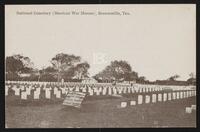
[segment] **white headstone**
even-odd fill
[[[65,94],[65,88],[60,88],[62,92],[62,94]]]
[[[151,92],[152,90],[151,86],[150,88],[149,86],[148,91]]]
[[[190,91],[190,95],[192,98],[193,95],[193,93],[192,95],[193,91]]]
[[[52,93],[56,94],[58,90],[56,87],[52,90],[55,92]]]
[[[159,91],[159,88],[157,87],[156,86],[155,91]]]
[[[68,87],[69,91],[73,91],[74,87],[69,87],[69,89]]]
[[[190,97],[190,91],[187,91],[187,97]]]
[[[127,102],[121,102],[121,108],[123,108],[127,107]]]
[[[30,88],[26,88],[27,95],[31,95],[31,89]]]
[[[120,95],[122,92],[122,90],[121,89],[117,89],[117,90]]]
[[[153,90],[153,88],[150,88],[150,92],[154,91]]]
[[[106,95],[107,89],[108,88],[104,87],[102,93],[104,95]]]
[[[40,94],[37,90],[35,91],[34,92],[34,99],[39,99],[39,94]]]
[[[116,96],[117,92],[116,88],[113,88],[113,94],[115,94]]]
[[[157,95],[156,94],[152,94],[152,103],[156,103],[157,99]]]
[[[88,92],[92,90],[92,89],[89,85],[87,91],[88,89]]]
[[[189,98],[190,96],[190,91],[187,91],[188,95]]]
[[[102,94],[103,88],[101,87],[99,88],[100,94]]]
[[[100,95],[100,90],[96,90],[96,95]]]
[[[82,90],[82,92],[86,92],[86,88],[84,87]]]
[[[8,94],[8,87],[5,87],[5,96],[9,95]]]
[[[146,88],[142,88],[142,92],[145,93],[146,92]]]
[[[56,96],[56,98],[61,98],[61,91],[57,91]]]
[[[183,98],[186,98],[186,92],[184,90],[183,94]]]
[[[192,95],[192,91],[190,91],[190,98]]]
[[[143,89],[142,91],[142,88],[139,88],[139,92],[142,93]]]
[[[163,96],[163,100],[164,102],[167,101],[167,93],[164,93]]]
[[[145,97],[145,103],[150,103],[150,97],[151,96],[147,95]]]
[[[21,99],[23,100],[27,100],[27,94],[24,90],[24,92],[21,92]]]
[[[153,88],[152,92],[153,90],[153,92],[157,90],[154,88]]]
[[[20,94],[20,90],[21,89],[17,88],[15,90],[15,95],[19,96]]]
[[[80,90],[79,86],[76,86],[75,91],[77,92],[81,91]]]
[[[162,94],[158,94],[158,102],[162,102]]]
[[[192,90],[191,95],[192,96],[194,96],[194,90]]]
[[[175,100],[176,98],[176,93],[174,91],[172,94],[172,99]]]
[[[149,88],[146,88],[146,92],[149,92]]]
[[[135,93],[135,91],[133,87],[131,87],[131,93]]]
[[[88,89],[90,90],[88,91],[90,96],[94,95],[94,91],[92,89]]]
[[[130,105],[136,105],[136,101],[130,101]]]
[[[35,90],[35,87],[31,86],[31,89]]]
[[[129,87],[127,89],[129,94],[130,92],[131,94],[131,88]]]
[[[137,94],[139,91],[139,87],[135,87],[134,89]]]
[[[65,89],[65,94],[67,95],[68,94],[70,90],[69,89]]]
[[[20,88],[21,90],[25,90],[24,86],[21,85]]]
[[[185,98],[188,98],[188,91],[185,91]]]
[[[40,88],[36,88],[36,92],[37,90],[39,94],[41,90]]]
[[[51,91],[48,89],[46,89],[45,92],[45,97],[48,99],[52,98],[51,97]]]
[[[180,93],[178,91],[176,94],[176,98],[179,99],[180,97]]]
[[[191,105],[191,109],[193,110],[196,110],[196,105]]]
[[[112,95],[112,91],[110,90],[112,90],[109,86],[108,90],[108,94],[111,95]]]
[[[61,82],[63,85],[64,83],[64,79],[62,77]]]
[[[183,92],[180,92],[180,99],[184,98],[183,97]]]
[[[143,95],[138,95],[138,104],[142,104],[143,102]]]
[[[123,89],[123,93],[127,93],[127,88],[125,86]]]
[[[171,100],[171,93],[168,93],[168,100]]]
[[[156,86],[155,91],[159,91],[159,88],[157,87]]]
[[[186,107],[185,112],[191,114],[192,112],[192,108],[190,107]]]

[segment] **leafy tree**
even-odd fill
[[[56,79],[56,75],[54,74],[58,71],[51,66],[47,66],[49,67],[44,68],[40,70],[39,69],[39,74],[38,81],[55,81]]]
[[[146,77],[145,76],[141,76],[137,78],[137,82],[140,83],[145,83],[146,81]]]
[[[174,81],[178,78],[180,77],[180,76],[176,74],[177,75],[172,76],[167,79],[170,81]]]
[[[90,67],[90,65],[86,62],[82,62],[84,63],[81,63],[77,65],[73,68],[74,72],[75,76],[74,74],[75,78],[80,79],[84,79],[82,78],[88,77],[88,70]]]
[[[6,72],[11,73],[16,73],[16,74],[20,72],[23,68],[23,62],[19,59],[17,59],[13,56],[10,56],[6,57]]]
[[[51,60],[51,63],[53,66],[57,71],[57,81],[60,81],[61,79],[61,74],[69,69],[71,67],[75,65],[73,64],[80,62],[80,57],[78,56],[70,55],[62,53],[57,54],[55,57],[54,56]]]
[[[17,54],[18,55],[8,56],[6,58],[6,76],[11,77],[11,76],[20,77],[18,76],[22,73],[31,73],[33,70],[33,64],[30,59],[29,57],[25,57],[21,55]],[[10,79],[12,80],[15,78]],[[10,78],[5,78],[8,79]]]
[[[49,66],[43,69],[39,71],[41,72],[44,73],[53,73],[57,71],[54,67]]]
[[[193,72],[192,72],[189,74],[190,78],[195,78],[195,76]]]
[[[81,62],[81,57],[79,56],[72,55],[61,53],[60,53],[51,59],[51,63],[53,67],[56,71],[57,81],[60,81],[62,77],[63,78],[66,80],[69,80],[73,78],[79,78],[79,79],[84,77],[88,74],[88,70],[90,66],[89,65],[87,62]]]
[[[138,73],[133,71],[131,72],[128,74],[126,74],[125,79],[125,80],[130,81],[136,80],[138,77]]]
[[[110,81],[108,82],[115,81],[123,81],[125,80],[130,81],[134,79],[135,78],[137,78],[137,73],[132,71],[132,69],[130,65],[127,61],[119,60],[121,61],[114,60],[116,61],[112,61],[104,70],[97,74],[96,73],[95,77],[98,81],[99,79],[105,81]]]
[[[187,80],[188,84],[192,84],[195,85],[196,83],[196,79],[194,73],[190,73],[189,76],[191,77]]]

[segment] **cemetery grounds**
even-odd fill
[[[21,100],[19,96],[15,96],[12,94],[6,96],[5,111],[5,119],[6,127],[11,128],[129,128],[146,127],[150,128],[165,127],[196,127],[196,111],[193,110],[191,113],[186,113],[185,108],[190,106],[196,104],[196,96],[192,96],[186,98],[163,101],[158,101],[155,103],[144,103],[131,106],[129,102],[132,100],[137,100],[138,95],[151,95],[154,93],[164,93],[164,91],[151,91],[153,92],[123,93],[119,96],[107,95],[100,95],[88,96],[87,94],[83,101],[80,109],[68,106],[65,106],[62,104],[65,97],[57,98],[53,95],[51,99],[45,99],[44,94],[41,93],[40,100],[33,100],[33,95],[30,95],[27,100]],[[120,107],[121,102],[127,102],[127,106],[124,108]]]

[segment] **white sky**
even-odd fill
[[[50,61],[56,54],[61,52],[80,56],[89,63],[91,67],[89,71],[91,76],[104,69],[112,60],[127,60],[131,65],[133,70],[139,73],[140,76],[144,75],[148,80],[166,79],[172,75],[177,74],[181,76],[180,81],[189,78],[189,73],[193,72],[196,73],[196,13],[195,5],[189,4],[191,5],[154,5],[86,5],[82,6],[80,5],[34,6],[6,5],[6,42],[5,46],[6,56],[17,54],[22,54],[31,58],[37,68],[50,65]],[[103,16],[76,16],[70,15],[54,16],[16,15],[16,11],[55,11],[60,11],[116,11],[127,11],[132,15],[126,16],[117,16],[113,15]],[[95,63],[94,55],[104,54],[106,59],[104,63]]]

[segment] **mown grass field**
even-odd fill
[[[5,116],[7,127],[12,128],[114,128],[124,128],[147,127],[196,127],[196,111],[194,111],[190,114],[185,114],[185,107],[196,103],[196,98],[194,97],[164,102],[137,105],[135,106],[129,106],[126,108],[117,108],[121,101],[128,101],[135,98],[132,96],[128,96],[120,98],[108,96],[107,97],[103,96],[95,97],[86,97],[82,105],[81,109],[74,108],[65,106],[62,105],[63,99],[51,101],[47,100],[37,101],[20,101],[16,99],[14,100],[10,99],[6,99]]]

